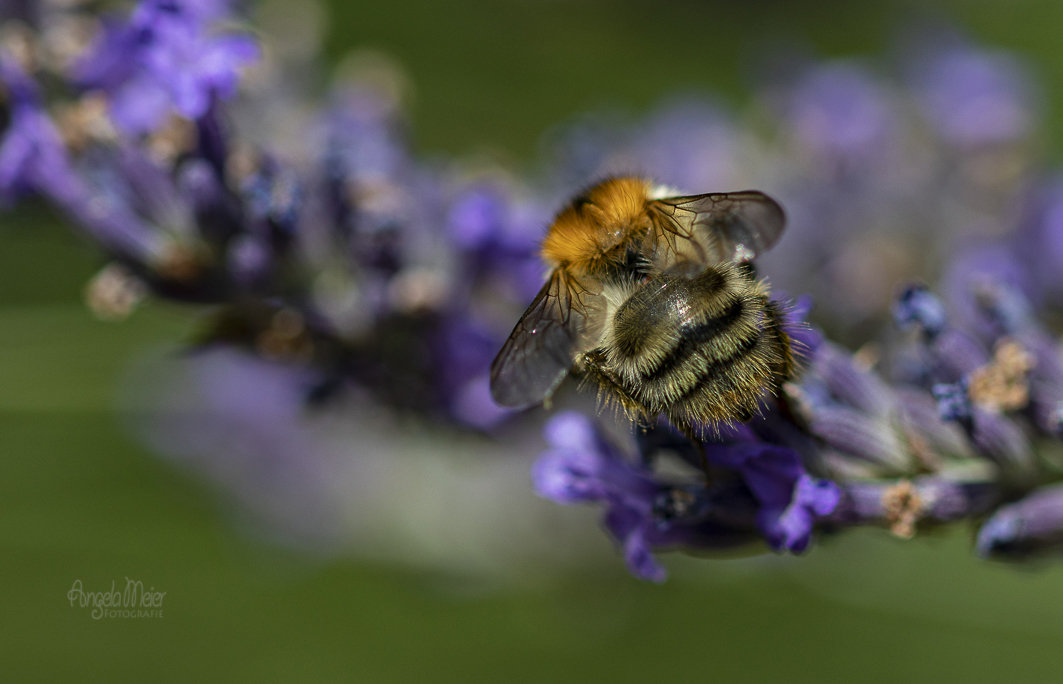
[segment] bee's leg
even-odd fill
[[[599,388],[599,397],[602,393],[614,396],[628,415],[635,419],[652,416],[656,414],[631,395],[613,376],[605,366],[604,359],[601,353],[597,351],[585,353],[577,365],[578,369],[590,380],[597,384]]]
[[[593,351],[584,355],[577,364],[578,368],[587,377],[598,384],[600,391],[613,394],[628,413],[638,419],[644,419],[657,414],[629,394],[613,377],[604,364],[604,359],[600,352]],[[706,487],[712,483],[712,478],[703,442],[686,421],[679,421],[669,417],[672,424],[688,438],[698,456],[706,481]]]
[[[795,406],[793,401],[784,389],[780,389],[775,398],[779,413],[784,420],[797,426],[804,430],[808,430],[808,424],[806,420]]]
[[[785,382],[791,379],[797,368],[797,363],[794,357],[793,342],[783,324],[783,314],[778,302],[774,302],[768,297],[764,297],[764,328],[766,332],[770,332],[778,341],[779,353],[783,359],[777,364],[775,372],[775,383],[780,386]]]
[[[648,468],[652,466],[659,450],[656,440],[656,435],[658,428],[654,420],[649,416],[641,415],[636,418],[633,428],[640,461],[642,465]]]
[[[796,370],[796,363],[792,346],[792,341],[783,324],[784,318],[783,312],[779,304],[764,295],[765,331],[773,335],[778,342],[778,349],[781,359],[776,368],[776,382],[781,388],[781,384],[792,377]]]
[[[783,387],[784,383],[794,376],[796,369],[796,362],[790,338],[783,326],[783,314],[778,304],[768,299],[765,306],[767,329],[771,331],[780,342],[780,351],[782,355],[782,361],[778,366],[774,381],[776,385],[774,394],[777,405],[783,417],[796,425],[805,426],[805,422],[794,408]]]
[[[687,438],[691,443],[698,457],[705,480],[706,487],[711,486],[713,480],[708,461],[704,442],[697,435],[688,423],[672,421],[676,426]]]

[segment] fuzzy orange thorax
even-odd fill
[[[622,260],[627,246],[630,242],[640,240],[645,236],[649,225],[645,209],[652,187],[648,180],[632,177],[620,177],[601,182],[571,202],[554,220],[542,245],[542,257],[553,267],[563,266],[576,276],[593,275],[609,263]]]

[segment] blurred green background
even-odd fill
[[[125,436],[113,407],[117,384],[130,359],[147,347],[181,338],[191,326],[190,311],[152,303],[121,324],[98,323],[81,304],[81,287],[100,265],[97,255],[42,207],[31,206],[0,219],[0,676],[3,681],[485,681],[639,681],[654,680],[752,682],[1063,682],[1063,567],[1015,568],[981,562],[971,555],[969,529],[903,543],[871,530],[831,539],[804,558],[696,562],[666,557],[675,577],[662,587],[627,578],[618,559],[615,572],[555,579],[536,587],[487,587],[398,568],[311,557],[256,541],[241,532],[207,487],[159,460]],[[946,2],[663,2],[522,0],[436,3],[396,0],[367,4],[331,0],[326,48],[333,63],[354,45],[391,53],[407,69],[417,91],[412,114],[418,150],[463,155],[484,150],[520,162],[532,160],[544,129],[602,104],[641,110],[682,87],[710,89],[741,104],[749,57],[757,48],[781,40],[803,42],[823,56],[882,53],[912,12],[949,17],[985,44],[1019,51],[1031,62],[1049,97],[1048,133],[1062,141],[1063,4],[1042,0]],[[90,591],[107,588],[128,576],[166,592],[163,619],[93,621],[87,609],[71,608],[65,596],[76,578]]]

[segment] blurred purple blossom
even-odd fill
[[[735,159],[740,153],[738,149],[741,132],[734,124],[725,110],[711,102],[693,98],[678,98],[663,105],[637,134],[632,153],[639,161],[640,166],[657,180],[672,187],[683,188],[718,187],[727,184],[734,172]]]
[[[946,317],[944,309],[939,299],[933,295],[923,286],[909,286],[902,291],[893,307],[894,318],[900,327],[918,326],[919,330],[929,339],[936,338],[944,329],[946,322]]]
[[[180,406],[179,410],[148,410],[137,426],[138,432],[157,451],[185,468],[209,474],[215,481],[230,489],[241,503],[269,522],[268,531],[280,534],[302,545],[325,546],[336,543],[338,502],[328,486],[338,466],[321,458],[325,447],[302,420],[307,390],[317,381],[314,371],[270,362],[228,349],[213,349],[172,361],[173,366],[165,370],[175,378],[156,377],[168,391],[167,404]],[[139,387],[137,400],[143,402],[151,390]]]
[[[80,193],[80,185],[75,175],[62,137],[45,110],[39,86],[24,71],[14,58],[5,51],[0,51],[0,76],[6,89],[9,105],[10,121],[0,146],[0,198],[9,203],[25,192],[38,192],[49,195],[61,203],[67,202]]]
[[[1015,142],[1031,133],[1036,123],[1036,95],[1025,68],[1015,56],[1005,53],[988,51],[970,44],[958,37],[938,36],[939,44],[908,65],[911,81],[927,119],[946,142],[955,145],[982,145]]]
[[[235,94],[238,70],[259,58],[259,47],[250,36],[212,34],[212,24],[228,16],[227,0],[143,0],[126,21],[114,18],[106,21],[90,52],[74,68],[74,80],[84,90],[104,90],[110,98],[110,116],[119,129],[131,135],[152,131],[162,124],[167,114],[174,111],[189,119],[198,119],[208,111],[212,98],[229,99]]]
[[[653,557],[650,538],[656,526],[653,515],[653,505],[660,488],[648,473],[624,461],[596,432],[589,419],[579,413],[562,413],[552,418],[545,427],[545,437],[551,449],[543,454],[532,469],[533,486],[539,495],[563,504],[598,502],[605,504],[604,524],[622,548],[630,570],[640,578],[662,583],[666,577],[666,571]]]
[[[836,62],[807,71],[794,85],[785,116],[800,144],[810,149],[817,158],[842,163],[868,164],[876,156],[887,152],[896,134],[893,108],[888,91],[871,73],[855,64]]]
[[[1030,555],[1060,552],[1063,548],[1063,485],[1053,485],[1036,490],[1017,502],[1001,507],[983,524],[977,536],[976,549],[980,555],[1019,558]]]

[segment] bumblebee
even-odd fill
[[[760,191],[673,196],[669,190],[637,176],[606,179],[572,200],[555,218],[542,244],[542,258],[552,268],[549,278],[521,318],[491,366],[491,389],[494,400],[502,406],[525,407],[547,401],[570,371],[598,387],[600,399],[620,405],[630,417],[648,419],[662,414],[689,436],[753,416],[765,391],[775,394],[794,370],[794,359],[778,305],[770,300],[768,286],[756,277],[751,260],[776,244],[785,226],[785,215],[778,203]]]

